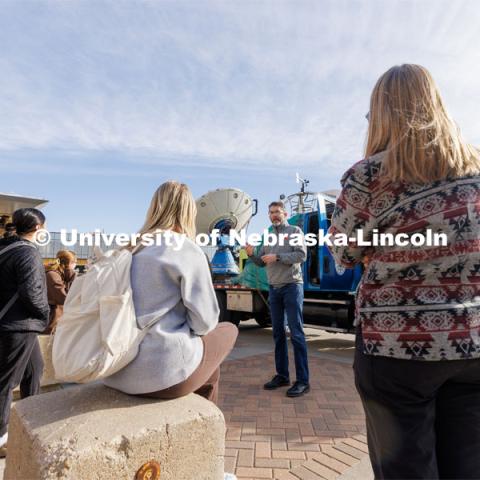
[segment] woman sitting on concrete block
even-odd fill
[[[105,380],[106,385],[128,394],[165,399],[177,398],[193,392],[217,403],[220,365],[234,346],[238,333],[237,327],[229,323],[218,324],[219,310],[207,260],[203,252],[195,243],[195,228],[196,206],[188,186],[174,181],[170,181],[161,185],[153,196],[144,225],[139,233],[145,239],[148,235],[155,240],[153,245],[140,247],[134,251],[131,272],[131,281],[137,321],[140,327],[149,329],[141,344],[137,357],[123,369]]]

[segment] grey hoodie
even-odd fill
[[[269,284],[276,288],[293,283],[302,284],[303,280],[301,264],[306,260],[306,248],[302,231],[299,227],[290,225],[286,221],[277,227],[272,225],[273,232],[277,237],[277,244],[272,246],[266,245],[262,245],[256,254],[249,257],[255,264],[261,267],[267,266],[267,275]],[[286,234],[289,236],[293,234],[300,234],[302,237],[302,245],[290,245],[290,238],[286,238],[283,246],[278,244],[278,238],[280,234]],[[266,265],[261,259],[262,255],[273,254],[277,255],[277,262]]]
[[[143,328],[148,328],[148,333],[142,341],[137,357],[123,369],[106,379],[104,383],[108,386],[129,394],[139,394],[152,392],[164,389],[182,382],[190,376],[200,364],[203,354],[203,345],[201,337],[214,329],[218,323],[219,309],[211,278],[207,260],[203,251],[192,241],[186,238],[181,251],[165,244],[146,247],[133,256],[131,271],[131,282],[135,309],[138,324]],[[176,236],[180,234],[170,232]]]

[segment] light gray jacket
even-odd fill
[[[219,309],[206,257],[202,250],[193,242],[186,239],[182,249],[175,251],[174,246],[165,245],[145,247],[133,256],[131,271],[131,282],[137,321],[140,327],[152,325],[141,344],[137,357],[123,369],[105,380],[105,385],[130,394],[149,393],[167,388],[177,384],[188,378],[200,364],[203,354],[203,343],[200,337],[214,329],[218,322]]]
[[[255,254],[250,257],[255,264],[261,267],[267,266],[267,275],[269,284],[274,287],[279,287],[292,283],[303,284],[302,265],[306,258],[306,248],[303,236],[303,232],[299,227],[291,225],[286,221],[278,226],[272,226],[273,232],[278,238],[282,233],[287,235],[283,246],[278,244],[270,246],[266,245],[262,245]],[[267,265],[260,258],[267,254],[276,254],[278,261]],[[293,234],[300,234],[303,240],[301,245],[290,245],[290,237]]]

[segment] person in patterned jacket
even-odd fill
[[[356,299],[357,345],[354,364],[355,380],[366,414],[368,443],[371,460],[376,479],[480,478],[480,155],[478,150],[465,142],[446,110],[437,87],[428,71],[421,66],[408,64],[393,67],[380,77],[371,95],[365,158],[351,167],[341,178],[342,190],[336,204],[329,233],[347,235],[349,242],[330,247],[337,262],[351,268],[368,258]],[[354,240],[360,230],[366,241],[384,233],[403,240],[396,245],[370,246]],[[429,234],[442,236],[445,241],[435,245],[421,244],[421,236],[427,239]]]

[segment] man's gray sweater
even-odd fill
[[[269,284],[275,288],[281,287],[292,283],[303,284],[302,268],[301,267],[306,258],[306,248],[302,230],[299,227],[288,224],[285,220],[280,226],[272,226],[272,233],[277,237],[277,241],[276,245],[262,245],[255,254],[250,257],[255,264],[261,267],[267,266],[267,275]],[[277,261],[266,265],[261,259],[262,255],[273,254],[277,255]],[[281,235],[286,235],[284,245],[280,245],[278,240]],[[297,245],[298,235],[301,239],[301,244]],[[293,233],[296,236],[292,237]]]

